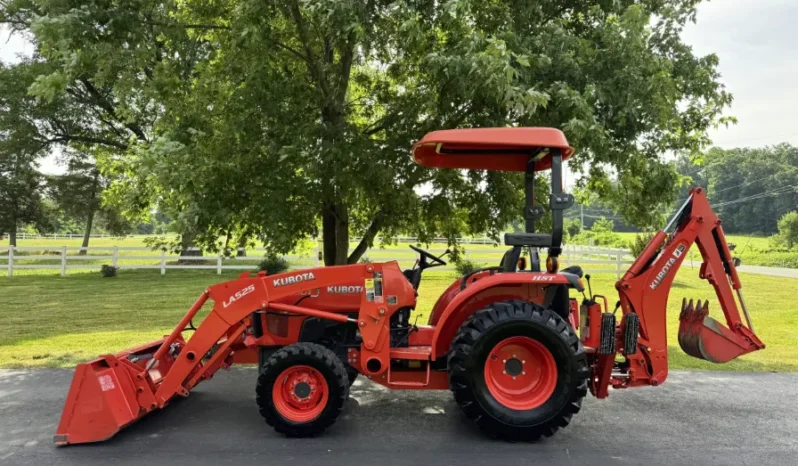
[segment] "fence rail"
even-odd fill
[[[70,269],[100,269],[102,265],[110,265],[122,269],[138,269],[159,270],[162,275],[168,270],[215,270],[219,274],[226,270],[254,270],[265,252],[263,248],[250,249],[245,252],[250,256],[230,257],[223,254],[199,256],[195,255],[179,255],[165,251],[155,251],[147,247],[102,246],[90,247],[39,247],[9,247],[7,251],[0,250],[0,270],[4,265],[10,278],[19,270],[58,270],[63,277]],[[560,257],[564,267],[576,264],[581,265],[586,272],[615,272],[619,279],[623,269],[634,260],[628,250],[578,245],[567,245]],[[374,248],[366,253],[368,260],[375,262],[397,261],[403,268],[413,266],[418,255],[411,250]],[[465,258],[479,264],[498,265],[507,247],[482,247],[478,245],[465,248]],[[300,269],[322,266],[320,251],[317,247],[304,254],[282,256],[289,262],[290,269]],[[428,251],[437,255],[442,254],[446,249],[435,246]],[[435,270],[455,270],[453,264]]]

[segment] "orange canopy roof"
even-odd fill
[[[575,151],[569,146],[562,131],[552,128],[524,127],[506,127],[499,128],[455,129],[430,132],[413,146],[412,153],[415,162],[424,166],[439,168],[457,168],[524,172],[530,155],[535,155],[535,170],[539,171],[551,168],[551,154],[544,149],[560,149],[564,160],[568,159]]]

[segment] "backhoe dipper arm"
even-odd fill
[[[742,296],[740,280],[732,260],[719,219],[710,206],[702,188],[693,188],[687,200],[665,229],[657,233],[622,278],[616,283],[624,315],[634,311],[639,316],[640,330],[636,354],[626,356],[629,361],[629,385],[659,385],[666,379],[668,370],[667,357],[666,311],[669,293],[677,271],[693,243],[697,243],[703,262],[700,269],[699,277],[708,281],[714,288],[726,319],[727,328],[708,316],[708,303],[683,302],[679,335],[680,345],[689,355],[714,362],[726,362],[743,354],[765,348],[754,332]],[[747,326],[742,322],[733,290],[737,291],[746,320]],[[674,223],[676,227],[673,234],[666,233]]]

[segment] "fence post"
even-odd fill
[[[164,275],[166,271],[166,251],[162,248],[161,255],[161,270],[160,268],[161,275]]]
[[[9,246],[8,255],[8,277],[12,277],[13,275],[14,259],[14,252],[15,246]]]
[[[63,278],[66,274],[66,256],[67,248],[66,246],[62,246],[61,253],[61,275]]]
[[[222,271],[222,254],[220,251],[217,257],[217,275],[221,275]]]
[[[618,252],[616,256],[616,278],[618,281],[621,277],[622,254],[623,253],[619,252]]]
[[[115,269],[117,267],[118,263],[118,246],[114,246],[113,251],[112,265]]]
[[[320,265],[320,259],[318,242],[314,248],[313,256],[314,254],[315,267],[319,267]]]
[[[566,266],[570,266],[571,264],[571,248],[567,246],[566,247]]]

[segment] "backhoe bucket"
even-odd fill
[[[71,444],[103,441],[111,437],[124,427],[134,422],[157,407],[149,381],[153,375],[157,376],[158,368],[151,371],[148,377],[142,376],[146,363],[163,343],[163,339],[142,346],[121,352],[115,355],[106,355],[87,363],[78,364],[66,400],[64,409],[54,439],[55,444],[60,446]],[[168,364],[174,359],[170,356],[164,359],[160,370],[168,370]]]
[[[699,301],[694,305],[693,300],[688,301],[683,299],[678,336],[680,346],[686,354],[701,359],[716,363],[725,363],[742,355],[759,349],[751,344],[745,337],[730,330],[708,315],[708,301]]]

